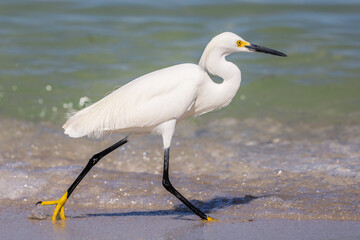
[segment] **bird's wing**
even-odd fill
[[[97,102],[71,116],[64,125],[65,133],[72,137],[79,137],[87,135],[92,135],[96,137],[101,136],[104,131],[113,131],[118,130],[125,131],[128,129],[149,129],[172,119],[179,119],[192,105],[196,99],[199,82],[203,76],[203,71],[198,65],[192,64],[182,64],[153,72],[136,79],[113,92]]]

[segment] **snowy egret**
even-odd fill
[[[164,163],[162,185],[171,193],[181,201],[197,215],[205,221],[214,220],[193,205],[173,187],[169,179],[169,158],[171,141],[174,133],[176,123],[188,117],[201,114],[227,106],[236,94],[241,82],[241,73],[237,66],[224,58],[230,54],[237,52],[260,52],[285,57],[286,55],[275,50],[249,43],[234,33],[224,32],[214,37],[207,45],[198,64],[181,64],[155,71],[138,78],[119,88],[92,105],[79,111],[71,116],[63,126],[65,133],[74,138],[86,136],[100,137],[106,132],[118,132],[127,134],[138,133],[153,133],[162,135],[164,151]],[[51,219],[56,220],[58,215],[61,219],[65,219],[64,205],[75,188],[95,164],[103,157],[129,141],[126,137],[108,148],[94,155],[74,182],[60,199],[53,201],[44,201],[36,203],[43,205],[57,205]],[[210,78],[209,74],[218,76],[223,79],[221,84],[216,83]]]

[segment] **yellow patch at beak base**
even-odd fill
[[[250,43],[245,41],[238,40],[237,42],[237,46],[240,47],[244,47],[250,45]]]

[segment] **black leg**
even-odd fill
[[[102,158],[119,147],[128,142],[126,137],[104,150],[96,154],[91,158],[86,166],[73,183],[68,189],[66,193],[58,200],[52,201],[41,201],[36,204],[39,205],[37,204],[46,205],[57,205],[53,214],[52,220],[56,220],[56,218],[60,210],[60,218],[65,220],[64,205],[66,201],[77,186],[81,181],[87,174],[96,163]]]
[[[69,197],[73,191],[77,186],[80,182],[87,174],[96,163],[98,162],[105,156],[119,147],[128,142],[127,139],[127,137],[123,138],[123,139],[104,150],[96,154],[90,159],[88,163],[83,170],[79,175],[75,181],[73,183],[68,189],[68,196],[66,197]]]
[[[166,148],[164,151],[164,165],[163,178],[162,183],[166,190],[167,190],[171,193],[187,206],[189,208],[197,215],[204,220],[208,221],[213,220],[215,220],[211,218],[205,214],[193,205],[183,196],[174,188],[169,179],[169,158],[170,148]]]

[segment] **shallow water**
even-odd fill
[[[252,42],[282,51],[289,55],[287,59],[258,54],[244,54],[228,57],[242,69],[243,83],[237,96],[228,108],[183,123],[178,126],[171,151],[171,179],[179,191],[210,215],[231,221],[242,221],[254,218],[279,217],[297,219],[321,219],[360,220],[359,188],[360,184],[360,88],[359,73],[360,51],[359,38],[360,4],[350,1],[329,4],[325,1],[290,3],[286,1],[246,3],[223,2],[216,3],[184,1],[175,5],[164,3],[101,1],[72,2],[66,1],[40,1],[26,2],[0,1],[0,201],[5,207],[15,203],[21,206],[31,206],[40,200],[52,200],[60,197],[76,177],[92,155],[118,140],[121,136],[114,134],[101,140],[71,139],[65,136],[60,128],[68,111],[81,108],[103,97],[106,93],[140,75],[159,68],[183,62],[197,62],[203,49],[210,38],[222,31],[233,31]],[[77,188],[67,203],[69,217],[76,217],[72,210],[79,208],[90,214],[97,209],[118,212],[151,212],[155,214],[172,213],[197,219],[161,186],[163,156],[161,140],[157,136],[136,137],[99,163]],[[52,207],[44,208],[48,219],[51,214]]]

